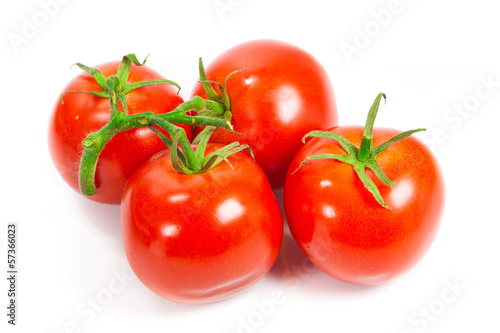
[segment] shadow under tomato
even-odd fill
[[[115,241],[119,242],[120,246],[122,241],[121,239],[120,216],[120,205],[113,205],[98,203],[81,197],[81,209],[82,213],[87,219],[90,225]]]
[[[283,202],[284,189],[282,188],[278,189],[273,190],[274,195],[279,205],[282,212],[284,212],[284,200]],[[284,217],[285,219],[285,216]]]
[[[283,240],[282,246],[277,260],[269,273],[270,278],[276,279],[288,286],[290,290],[295,291],[303,289],[309,292],[316,292],[321,293],[330,292],[334,294],[347,293],[356,293],[373,291],[378,286],[369,286],[347,283],[334,278],[325,273],[318,268],[305,256],[296,243],[290,233],[287,225],[285,225]]]
[[[210,314],[227,312],[228,307],[232,309],[243,306],[245,304],[245,294],[251,292],[251,290],[246,290],[228,298],[213,302],[196,304],[182,303],[173,302],[158,295],[146,287],[139,280],[138,283],[134,285],[134,289],[130,291],[129,296],[132,301],[127,304],[127,310],[135,313],[139,317],[150,316],[158,318],[160,315],[166,319],[173,318],[178,319],[184,317],[188,320],[191,318],[201,317]],[[142,304],[138,308],[137,304]]]

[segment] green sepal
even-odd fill
[[[189,168],[187,172],[186,170],[185,172],[184,167],[179,157],[179,150],[174,148],[178,147],[180,137],[180,133],[179,131],[175,131],[175,132],[171,134],[172,140],[172,146],[170,150],[171,154],[171,159],[173,167],[180,173],[185,173],[189,172]]]
[[[135,54],[128,54],[123,57],[121,62],[117,70],[116,76],[119,78],[120,84],[122,88],[126,86],[127,84],[128,79],[130,71],[131,64],[133,63],[138,66],[143,66],[146,62],[146,61],[149,56],[150,55],[146,56],[146,57],[142,63],[138,60]]]
[[[153,80],[147,80],[131,83],[125,86],[122,90],[123,93],[126,94],[136,89],[147,86],[165,84],[171,85],[177,88],[177,94],[179,94],[181,89],[181,88],[178,84],[173,81],[166,79],[155,79]]]
[[[369,158],[373,147],[373,134],[372,136],[374,122],[377,114],[382,96],[386,101],[386,95],[383,93],[379,93],[376,98],[371,107],[369,111],[366,123],[364,128],[362,140],[358,153],[358,159],[363,161]]]
[[[204,153],[210,137],[212,135],[216,128],[212,126],[208,126],[203,129],[203,131],[199,133],[193,141],[193,144],[197,144],[197,148],[196,149],[195,154],[200,161],[204,158]]]
[[[308,133],[303,137],[302,142],[305,143],[305,139],[309,137],[325,138],[330,139],[337,141],[346,152],[350,155],[356,155],[358,152],[358,148],[355,146],[341,135],[335,132],[332,132],[315,130]]]
[[[384,184],[388,186],[395,186],[396,184],[397,183],[391,181],[387,176],[375,159],[374,158],[364,162],[364,166],[372,171],[377,178]]]
[[[224,160],[224,159],[231,165],[229,161],[227,161],[227,157],[225,157],[231,150],[239,145],[239,142],[233,142],[209,154],[202,159],[202,164],[206,163],[215,156],[219,158]]]
[[[354,170],[365,187],[374,197],[379,204],[385,208],[391,210],[391,208],[385,204],[385,203],[376,185],[372,180],[366,173],[365,171],[365,167],[361,164],[354,164],[353,167]]]
[[[193,140],[193,144],[197,146],[194,152],[191,145],[184,140],[184,144],[181,144],[181,140],[185,138],[185,131],[181,128],[167,122],[155,116],[148,116],[147,119],[151,125],[158,125],[171,134],[171,140],[162,133],[151,126],[149,126],[162,140],[171,151],[172,164],[176,171],[185,174],[198,174],[208,172],[224,160],[227,163],[232,167],[228,157],[245,149],[249,149],[252,158],[255,159],[251,148],[247,145],[240,145],[239,142],[234,142],[223,147],[205,156],[205,151],[210,137],[216,128],[212,126],[208,126]]]
[[[224,105],[225,109],[225,113],[224,115],[226,119],[230,120],[232,116],[231,112],[231,108],[230,99],[227,90],[227,83],[230,77],[237,73],[241,72],[244,69],[237,70],[232,72],[226,77],[223,85],[217,82],[207,79],[203,63],[201,58],[199,58],[199,70],[200,82],[202,85],[208,98],[213,101]],[[217,85],[220,91],[220,96],[214,89],[211,84]]]
[[[124,93],[118,93],[117,97],[119,101],[123,108],[123,112],[127,115],[128,115],[128,108],[125,95]]]
[[[228,157],[249,148],[249,150],[252,158],[254,159],[254,155],[252,150],[249,145],[245,144],[241,145],[239,142],[234,142],[208,155],[202,160],[202,164],[206,165],[197,173],[201,173],[206,172],[212,169],[216,166],[223,161],[229,164],[229,166],[233,169],[232,165],[228,159]],[[209,164],[211,165],[208,168],[207,165]]]
[[[63,97],[65,94],[72,93],[86,93],[97,97],[104,98],[109,98],[109,94],[107,92],[101,91],[79,91],[71,90],[69,91],[65,91],[60,94],[60,100],[63,105],[64,103]]]
[[[334,159],[339,161],[345,163],[352,165],[354,164],[355,160],[352,156],[349,156],[337,154],[318,154],[320,155],[315,155],[306,157],[301,163],[297,169],[291,173],[292,175],[296,173],[304,164],[310,161],[314,161],[328,159]]]
[[[203,87],[208,98],[213,101],[220,103],[222,103],[222,99],[221,98],[213,88],[207,79],[201,56],[199,59],[199,71],[200,81]]]
[[[149,126],[149,129],[153,131],[162,141],[169,149],[172,149],[173,145],[173,143],[171,139],[169,138],[164,134],[162,132],[151,126]],[[184,156],[181,151],[177,148],[178,152],[178,157],[181,161],[181,163],[185,165],[186,163],[185,157]]]
[[[220,159],[219,156],[215,155],[214,155],[210,157],[203,166],[197,173],[199,174],[207,172],[214,167],[215,167],[216,163],[218,164]]]
[[[98,70],[84,65],[80,63],[76,63],[76,64],[79,68],[92,75],[95,80],[103,91],[107,91],[106,81],[106,77]]]
[[[227,92],[227,83],[229,78],[235,74],[241,72],[243,69],[239,70],[234,71],[228,75],[225,79],[224,84],[221,88],[222,103],[226,108],[226,110],[231,110],[230,100],[229,96]]]
[[[393,144],[402,140],[407,137],[408,137],[417,132],[423,131],[427,131],[426,130],[425,128],[419,128],[421,129],[417,129],[406,131],[397,135],[389,140],[383,143],[372,149],[372,154],[375,158],[377,156],[386,149]]]

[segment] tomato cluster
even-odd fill
[[[385,95],[379,94],[369,112],[366,126],[337,126],[337,110],[333,91],[327,72],[312,55],[293,45],[272,40],[257,40],[238,45],[221,54],[205,70],[200,58],[200,82],[195,85],[190,100],[185,101],[176,93],[175,84],[137,61],[134,55],[125,56],[122,62],[114,62],[91,68],[81,65],[85,72],[70,82],[54,108],[49,127],[49,149],[56,168],[69,185],[92,200],[109,204],[121,204],[121,225],[125,253],[132,269],[145,286],[164,298],[180,303],[207,303],[227,298],[253,285],[268,273],[279,255],[283,234],[283,215],[272,190],[284,187],[284,211],[292,236],[306,256],[325,273],[344,281],[361,284],[378,284],[388,281],[412,268],[429,248],[437,232],[444,203],[444,182],[437,161],[421,142],[410,135],[421,130],[406,131],[372,128],[380,102]]]

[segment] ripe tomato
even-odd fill
[[[217,301],[231,296],[254,284],[268,272],[277,258],[282,241],[283,225],[281,211],[263,171],[250,157],[240,152],[228,158],[234,169],[224,161],[206,173],[187,175],[177,172],[172,165],[170,151],[166,150],[156,155],[140,167],[129,180],[124,190],[121,208],[121,225],[125,251],[132,269],[145,286],[164,298],[181,303],[204,303]],[[207,151],[210,152],[221,146],[208,143]]]
[[[217,57],[206,69],[207,79],[222,84],[231,72],[243,69],[241,72],[230,77],[227,82],[227,87],[233,116],[231,121],[235,131],[242,135],[236,135],[224,130],[217,129],[211,138],[211,142],[227,144],[236,141],[249,145],[254,152],[256,161],[264,170],[273,188],[283,187],[288,167],[295,154],[301,147],[301,138],[310,131],[328,128],[337,125],[337,114],[335,98],[328,75],[319,62],[308,53],[295,46],[283,42],[268,40],[256,40],[237,45]],[[202,85],[198,84],[192,94],[207,98]],[[195,128],[195,134],[201,130]]]
[[[393,210],[385,209],[363,185],[352,166],[333,159],[328,159],[306,162],[296,173],[291,174],[306,157],[321,154],[347,154],[336,141],[324,138],[314,138],[308,141],[295,157],[290,167],[284,190],[284,205],[291,233],[301,249],[314,264],[329,275],[347,282],[370,285],[383,283],[407,271],[415,265],[427,251],[436,235],[444,202],[444,184],[439,166],[429,150],[417,139],[409,137],[384,150],[376,159],[388,178],[397,184],[393,187],[384,185],[368,169],[367,174],[377,186],[384,201]],[[335,127],[327,131],[337,132],[359,147],[363,133],[363,127]],[[374,128],[373,133],[373,147],[401,133],[395,130]]]
[[[74,189],[79,192],[78,179],[78,170],[83,149],[82,142],[88,134],[99,130],[108,122],[110,115],[110,103],[108,99],[96,97],[86,93],[72,93],[63,95],[64,105],[58,100],[54,107],[49,125],[48,136],[50,153],[56,168],[66,182]],[[87,198],[102,203],[119,204],[123,188],[127,180],[136,169],[151,156],[165,148],[164,143],[150,130],[146,128],[139,128],[117,134],[105,147],[99,158],[95,177],[98,194]],[[136,89],[126,95],[129,115],[149,111],[159,114],[169,112],[184,101],[177,93],[177,88],[167,85],[153,85]],[[75,77],[62,91],[76,90],[81,91],[100,91],[99,86],[90,74],[84,73]],[[145,66],[131,65],[128,84],[139,81],[163,78],[159,73]],[[95,67],[106,77],[116,74],[120,62],[111,62]],[[191,132],[190,126],[183,126],[190,138]]]

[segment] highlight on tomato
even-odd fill
[[[232,115],[231,122],[237,134],[222,130],[216,130],[210,142],[226,144],[236,141],[250,145],[254,152],[256,161],[265,172],[273,188],[282,188],[288,168],[295,154],[301,147],[301,138],[312,130],[322,130],[337,125],[337,111],[334,93],[330,80],[324,68],[312,55],[296,46],[284,42],[272,40],[254,40],[237,45],[219,55],[204,69],[200,66],[200,83],[194,89],[192,94],[217,101],[222,100],[229,102]],[[195,127],[193,132],[198,133],[203,129]],[[223,93],[216,92],[219,88]]]
[[[141,282],[152,291],[164,298],[178,303],[207,303],[222,300],[241,292],[257,282],[269,271],[277,258],[282,241],[283,223],[281,211],[270,185],[263,171],[252,159],[241,151],[249,146],[234,143],[227,146],[206,143],[213,129],[209,127],[196,138],[192,147],[186,139],[178,148],[178,135],[174,133],[172,142],[167,142],[170,148],[154,156],[136,170],[125,187],[121,207],[121,224],[124,247],[130,266]]]
[[[326,273],[338,279],[353,283],[371,285],[384,283],[401,275],[416,265],[428,250],[437,234],[444,205],[445,187],[442,173],[436,159],[423,143],[410,135],[423,129],[402,132],[393,129],[373,128],[380,101],[384,94],[379,94],[371,108],[364,128],[357,126],[344,126],[334,127],[326,131],[312,131],[303,138],[310,138],[297,154],[290,166],[284,189],[284,203],[287,220],[292,235],[302,251],[315,265]]]

